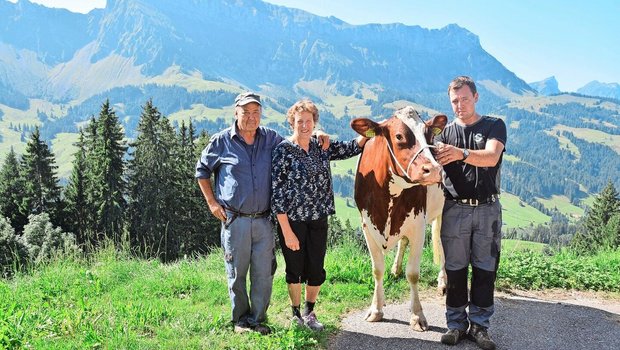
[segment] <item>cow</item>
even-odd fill
[[[411,245],[406,270],[406,276],[410,285],[411,297],[410,308],[411,312],[410,325],[414,330],[423,331],[429,328],[419,300],[418,285],[421,255],[425,236],[425,226],[429,218],[439,217],[443,208],[443,195],[439,184],[441,180],[441,167],[434,158],[431,152],[433,137],[441,132],[447,123],[447,116],[438,114],[425,124],[413,107],[408,106],[399,110],[390,118],[379,123],[366,118],[357,118],[351,121],[351,127],[358,133],[369,138],[358,161],[355,183],[355,200],[362,217],[362,228],[372,261],[372,270],[375,283],[372,303],[365,317],[366,321],[373,322],[380,321],[383,317],[384,296],[383,279],[385,269],[384,254],[406,236]],[[438,233],[434,243],[440,242]],[[436,252],[442,249],[436,248]]]

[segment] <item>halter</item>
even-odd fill
[[[435,148],[435,146],[433,145],[427,145],[422,147],[416,152],[414,156],[408,164],[407,169],[405,170],[398,161],[390,145],[390,142],[386,139],[387,146],[393,160],[400,169],[404,174],[406,178],[410,180],[411,182],[415,181],[409,177],[408,172],[410,167],[418,156],[421,155],[419,154],[425,150],[423,149],[430,148]]]

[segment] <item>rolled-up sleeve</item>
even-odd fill
[[[272,184],[272,193],[271,208],[273,213],[276,214],[287,213],[290,207],[289,198],[288,180],[290,171],[291,164],[290,157],[287,157],[286,147],[280,145],[275,148],[272,154],[272,170],[271,174]]]
[[[219,138],[213,138],[205,148],[202,152],[200,157],[196,165],[195,177],[199,179],[205,179],[210,178],[212,174],[219,165],[220,161],[221,149],[221,142],[219,142]]]

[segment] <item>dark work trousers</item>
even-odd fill
[[[447,199],[443,211],[441,237],[446,260],[445,265],[448,283],[446,303],[446,317],[448,329],[454,329],[467,330],[470,323],[475,323],[481,326],[488,328],[490,324],[490,319],[494,312],[494,285],[499,261],[501,246],[501,206],[498,200],[489,203],[473,206],[463,204]],[[471,293],[468,297],[468,268],[471,263],[472,269]]]

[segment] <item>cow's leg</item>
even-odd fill
[[[442,218],[440,214],[433,220],[432,225],[432,236],[433,248],[434,262],[439,265],[440,268],[437,279],[437,291],[439,295],[445,295],[447,286],[447,277],[445,269],[445,258],[440,236],[441,230],[441,226]]]
[[[404,236],[398,243],[397,250],[394,262],[391,269],[391,274],[395,277],[399,277],[402,273],[402,264],[405,251],[408,244],[408,239]]]
[[[412,312],[410,320],[410,326],[417,331],[424,331],[428,329],[428,323],[423,312],[419,297],[418,284],[420,273],[420,265],[424,240],[424,225],[422,224],[415,232],[414,230],[413,238],[410,242],[410,250],[406,272],[407,279],[410,285],[411,297],[410,311]]]
[[[372,303],[364,319],[369,322],[376,322],[382,320],[383,316],[383,312],[382,309],[385,303],[383,284],[383,277],[385,270],[384,254],[382,248],[377,244],[372,236],[373,233],[369,232],[366,225],[365,226],[364,232],[367,245],[371,255],[372,263],[372,269],[375,285]]]

